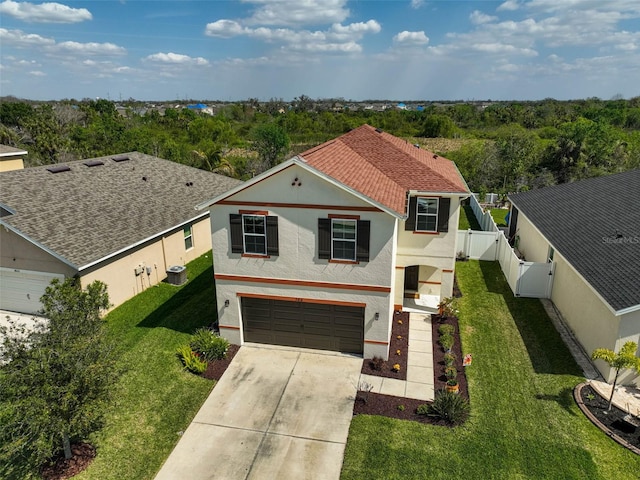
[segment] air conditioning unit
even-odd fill
[[[186,267],[184,266],[171,266],[166,270],[167,276],[167,282],[170,284],[179,286],[184,284],[187,280]]]

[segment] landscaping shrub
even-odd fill
[[[192,337],[190,344],[192,350],[200,354],[206,361],[218,360],[223,359],[226,355],[229,346],[229,342],[212,331],[206,328],[201,328],[196,330]]]
[[[458,373],[456,368],[452,365],[453,366],[447,366],[445,369],[445,375],[447,379],[456,379]]]
[[[439,335],[453,335],[455,331],[455,327],[453,325],[449,324],[442,324],[438,327],[438,331]]]
[[[207,362],[202,359],[193,351],[189,345],[183,345],[177,349],[177,354],[184,366],[186,370],[198,375],[204,372],[207,366]]]
[[[379,356],[375,356],[370,360],[370,365],[372,369],[378,371],[382,370],[384,364],[384,360],[380,357]]]
[[[463,397],[455,393],[443,390],[436,393],[433,403],[426,408],[426,415],[432,416],[443,420],[453,425],[459,424],[465,421],[468,417],[470,410],[469,402]],[[417,412],[421,414],[425,413]]]
[[[444,354],[443,358],[445,366],[451,366],[455,364],[456,356],[454,353],[448,352]]]
[[[416,413],[420,415],[428,415],[429,411],[429,404],[421,404],[423,405],[419,405],[416,410]]]
[[[441,346],[442,346],[445,351],[449,351],[452,347],[454,343],[454,338],[451,334],[440,335],[439,342]]]

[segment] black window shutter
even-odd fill
[[[231,253],[243,253],[243,240],[242,217],[240,214],[230,214],[230,225],[231,247]]]
[[[417,197],[410,197],[409,202],[409,208],[408,217],[405,223],[405,231],[414,231],[416,226],[416,219],[417,201]]]
[[[331,219],[327,218],[318,218],[318,259],[331,259]]]
[[[267,255],[279,256],[278,231],[278,216],[266,216],[266,227]]]
[[[359,220],[357,223],[357,240],[356,261],[369,261],[370,237],[370,221],[366,220]]]
[[[448,232],[448,227],[450,212],[450,198],[439,198],[438,215],[438,221],[437,232]]]

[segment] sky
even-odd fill
[[[113,100],[202,100],[237,101],[251,98],[292,100],[302,95],[315,99],[338,98],[355,101],[378,100],[517,100],[634,97],[640,95],[640,0],[405,0],[228,0],[224,1],[112,0],[37,2],[0,0],[0,94],[35,100],[106,98]]]

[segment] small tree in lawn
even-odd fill
[[[105,283],[95,281],[82,290],[75,279],[67,279],[63,282],[54,279],[41,299],[48,323],[34,330],[28,331],[15,324],[0,328],[0,336],[4,336],[0,348],[0,478],[26,478],[62,451],[67,459],[72,457],[71,443],[85,439],[88,434],[99,428],[110,390],[117,375],[112,347],[106,338],[100,313],[110,305]]]
[[[637,346],[636,342],[626,342],[617,354],[612,350],[601,348],[596,349],[592,354],[592,359],[596,360],[597,359],[603,360],[611,367],[615,369],[615,375],[612,388],[611,397],[610,395],[608,410],[611,410],[612,406],[613,398],[618,378],[621,370],[628,369],[634,369],[640,372],[640,358],[636,357]]]

